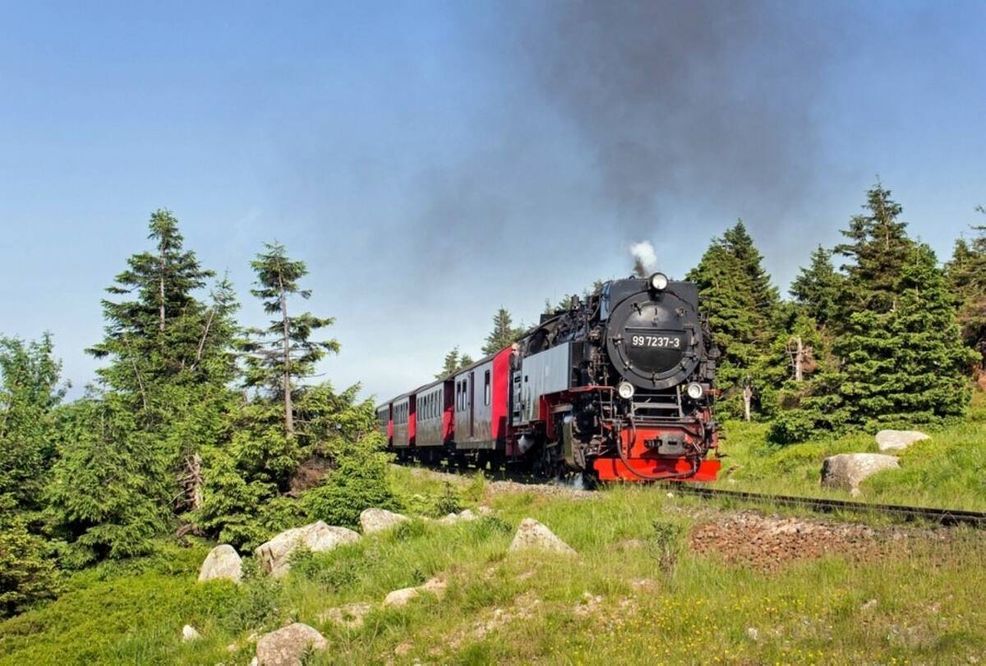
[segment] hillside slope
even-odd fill
[[[961,662],[986,656],[986,614],[979,591],[986,583],[982,560],[984,535],[966,530],[931,530],[843,525],[794,516],[785,518],[714,509],[654,488],[614,488],[597,494],[462,479],[454,482],[457,498],[494,506],[496,516],[449,527],[419,520],[323,554],[302,556],[282,583],[253,576],[241,586],[225,583],[196,584],[194,579],[207,547],[165,547],[159,556],[122,565],[107,565],[76,576],[70,591],[55,602],[0,624],[0,664],[142,663],[247,664],[255,652],[249,636],[298,620],[318,628],[330,642],[328,650],[312,657],[311,663],[570,663]],[[576,559],[556,555],[507,553],[516,525],[527,515],[539,519],[580,553]],[[431,474],[401,469],[393,472],[407,504],[427,505],[446,495],[442,481]],[[449,583],[443,598],[426,595],[397,610],[379,604],[387,593],[438,576]],[[348,629],[323,616],[326,610],[355,601],[373,605],[361,628]],[[181,627],[189,622],[204,635],[200,641],[181,643]]]
[[[881,472],[864,483],[862,501],[910,504],[986,511],[986,393],[976,392],[973,398],[968,419],[936,430],[927,430],[932,439],[919,442],[899,453],[901,469]],[[823,458],[840,453],[877,452],[873,432],[783,446],[774,446],[767,443],[766,436],[769,424],[731,421],[725,424],[725,437],[721,447],[727,457],[723,459],[723,472],[718,483],[723,487],[755,491],[849,498],[849,493],[823,490],[818,486]]]

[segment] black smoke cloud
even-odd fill
[[[578,261],[579,245],[609,243],[610,251],[624,253],[629,243],[652,237],[683,202],[709,214],[688,224],[700,246],[737,217],[744,217],[761,233],[789,220],[819,177],[816,122],[828,49],[816,8],[794,3],[694,0],[683,2],[585,1],[507,4],[475,40],[474,48],[498,64],[506,84],[498,89],[498,101],[477,116],[475,140],[450,162],[432,167],[421,178],[408,224],[417,233],[412,256],[440,252],[440,271],[431,260],[414,279],[438,284],[453,272],[478,269],[475,259],[502,250],[520,264],[544,263],[544,244],[530,242],[551,240],[552,253]]]
[[[803,15],[796,3],[709,0],[667,1],[577,1],[548,4],[524,37],[529,72],[542,94],[561,116],[573,125],[597,171],[599,192],[629,229],[644,231],[656,221],[662,200],[668,197],[704,197],[738,213],[755,201],[760,212],[776,215],[799,200],[816,175],[817,139],[814,122],[826,54],[819,24]]]

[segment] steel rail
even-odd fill
[[[924,520],[946,526],[968,525],[979,528],[986,528],[986,512],[955,509],[861,502],[828,498],[767,494],[690,485],[681,483],[662,483],[661,485],[673,491],[710,498],[726,498],[749,502],[767,503],[777,505],[803,507],[827,513],[840,511],[883,514],[909,521]]]
[[[713,499],[730,499],[744,502],[806,508],[822,513],[847,512],[880,514],[906,522],[926,521],[944,526],[967,525],[976,528],[986,528],[986,512],[958,509],[863,502],[828,498],[760,493],[697,485],[687,482],[668,480],[641,484],[663,488],[667,491]],[[502,470],[491,475],[490,480],[504,480],[533,485],[554,485],[548,480],[531,474]],[[424,469],[429,469],[438,473],[459,474],[462,470],[425,465],[420,465]]]

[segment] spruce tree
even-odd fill
[[[442,379],[465,367],[472,365],[474,361],[470,355],[461,353],[457,345],[445,355],[442,369],[435,375],[435,379]]]
[[[0,497],[8,496],[17,510],[38,510],[42,492],[54,454],[52,410],[57,406],[64,394],[64,389],[59,386],[60,364],[54,357],[52,340],[50,334],[45,334],[39,341],[27,343],[18,339],[0,337]]]
[[[26,610],[36,603],[56,597],[62,588],[62,582],[55,564],[54,548],[38,536],[30,532],[23,517],[4,504],[4,499],[0,495],[0,619]]]
[[[844,267],[846,277],[831,324],[835,334],[833,352],[840,362],[838,368],[822,374],[805,389],[799,408],[781,417],[771,430],[771,439],[780,442],[798,441],[821,433],[850,429],[873,429],[885,425],[909,427],[963,414],[968,402],[968,384],[965,375],[972,353],[963,346],[943,271],[939,269],[933,252],[925,245],[917,244],[907,236],[905,223],[899,219],[903,208],[890,198],[890,192],[878,184],[867,193],[866,214],[855,216],[844,234],[851,241],[836,248],[849,261]]]
[[[224,439],[233,395],[227,386],[236,371],[231,351],[235,328],[232,316],[236,304],[228,281],[217,285],[211,305],[198,297],[213,273],[200,265],[194,252],[186,249],[175,217],[167,210],[158,210],[150,216],[149,236],[154,248],[131,256],[103,302],[105,338],[88,351],[109,363],[99,370],[103,389],[64,411],[60,429],[59,457],[49,490],[55,525],[72,545],[74,554],[83,559],[127,556],[147,551],[150,538],[168,526],[171,515],[196,506],[201,491],[201,450]]]
[[[208,309],[195,295],[213,275],[212,271],[202,268],[194,252],[186,250],[175,218],[168,210],[159,210],[151,214],[148,237],[154,244],[154,250],[132,255],[127,262],[128,268],[116,276],[115,283],[106,290],[113,298],[103,300],[106,336],[103,341],[88,350],[97,358],[109,358],[110,364],[97,371],[108,387],[134,397],[147,418],[155,406],[155,390],[163,382],[200,381],[210,368],[200,360],[215,348],[225,346],[229,341],[218,341],[208,335]]]
[[[698,284],[702,310],[708,317],[713,337],[721,353],[717,383],[725,392],[724,408],[737,416],[741,411],[737,399],[744,392],[760,408],[768,408],[765,398],[771,388],[761,366],[775,337],[779,315],[779,296],[762,264],[762,258],[740,220],[720,238],[715,238],[697,266],[685,278]]]
[[[290,259],[283,245],[275,242],[266,244],[265,249],[251,264],[257,276],[256,287],[250,292],[261,300],[266,314],[277,315],[266,329],[251,329],[251,340],[245,344],[247,369],[246,386],[265,388],[273,398],[282,402],[282,418],[285,435],[293,436],[295,432],[295,418],[294,401],[301,381],[311,376],[317,363],[328,353],[338,353],[340,344],[334,339],[319,341],[311,340],[314,333],[335,323],[332,317],[318,317],[310,313],[291,314],[288,303],[291,297],[310,298],[311,292],[300,287],[299,282],[308,272],[304,262]]]
[[[487,337],[481,352],[486,356],[492,355],[509,346],[519,338],[523,333],[523,329],[512,325],[512,319],[509,311],[501,306],[493,318],[493,329]]]
[[[790,292],[799,306],[803,309],[804,313],[823,327],[833,318],[842,287],[842,277],[834,268],[831,262],[831,253],[820,246],[812,253],[809,266],[802,269],[791,285]]]
[[[76,564],[83,564],[106,557],[127,557],[151,551],[151,539],[167,527],[172,487],[167,461],[153,435],[137,426],[137,414],[119,392],[102,396],[89,396],[70,405],[60,411],[58,429],[58,460],[54,467],[46,498],[57,533],[72,545],[70,560]]]
[[[963,340],[967,346],[980,354],[977,370],[981,373],[986,366],[986,226],[972,227],[977,236],[970,241],[962,238],[956,241],[952,258],[946,266],[948,282],[958,309],[958,319],[962,332]]]
[[[723,244],[737,260],[748,278],[749,283],[759,316],[766,322],[772,323],[777,315],[777,310],[780,301],[778,289],[772,284],[770,276],[762,265],[763,257],[757,249],[742,220],[738,220],[736,224],[725,232],[722,239]],[[761,333],[763,338],[769,338],[770,330],[766,330]]]
[[[848,278],[838,303],[840,320],[846,322],[850,313],[868,310],[878,313],[888,312],[895,307],[899,280],[914,244],[906,232],[906,223],[898,219],[902,211],[902,206],[891,199],[891,192],[878,183],[868,191],[864,214],[854,216],[850,222],[849,228],[841,232],[849,241],[836,246],[835,252],[846,258],[848,262],[841,267]]]

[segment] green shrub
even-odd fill
[[[661,571],[668,575],[673,574],[678,562],[679,557],[684,549],[684,531],[679,524],[660,521],[653,522],[654,534],[652,538],[654,547],[654,555],[658,562]]]
[[[419,520],[403,521],[395,527],[390,533],[391,537],[398,542],[405,542],[422,536],[427,532],[427,527],[423,521]]]
[[[442,517],[454,513],[458,513],[462,508],[458,495],[450,482],[446,481],[444,484],[443,494],[436,500],[432,513],[437,517]]]
[[[59,574],[50,556],[50,549],[44,540],[29,533],[21,521],[16,521],[0,531],[0,618],[21,612],[38,602],[56,597],[62,588]]]
[[[482,501],[485,495],[486,489],[486,479],[484,474],[481,470],[472,475],[468,484],[463,491],[463,496],[468,502],[478,503]]]
[[[225,618],[226,628],[233,633],[237,633],[247,630],[255,630],[262,627],[277,615],[281,591],[281,587],[277,581],[265,576],[260,576],[246,581],[241,585],[241,593],[234,603],[230,606]]]
[[[477,523],[480,536],[484,539],[496,535],[500,535],[509,534],[513,532],[512,526],[498,516],[492,515],[482,517]]]
[[[329,473],[321,485],[305,493],[303,500],[304,509],[310,520],[322,520],[329,524],[354,528],[358,527],[360,514],[364,509],[373,507],[399,511],[400,505],[390,486],[388,475],[389,458],[385,454],[372,450],[366,443],[352,446],[339,454],[337,468]]]
[[[304,553],[292,563],[291,575],[310,580],[326,587],[333,592],[343,592],[355,588],[362,579],[368,576],[371,568],[378,560],[374,553],[367,553],[361,544],[345,544],[326,553]]]

